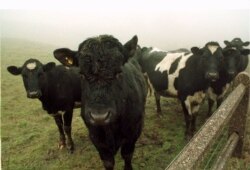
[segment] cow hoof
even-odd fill
[[[162,116],[164,115],[160,112],[157,112],[157,116],[160,118],[164,117]]]
[[[66,144],[61,142],[58,144],[58,149],[61,150],[66,147]]]
[[[188,142],[192,139],[193,136],[191,135],[185,135],[185,141]]]
[[[74,150],[75,149],[68,149],[68,152],[69,154],[73,154]]]

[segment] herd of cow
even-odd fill
[[[44,110],[53,116],[58,127],[60,135],[59,147],[62,148],[66,146],[71,153],[74,151],[74,143],[71,136],[71,126],[73,111],[77,104],[81,104],[81,116],[88,129],[90,139],[98,151],[101,159],[103,162],[105,169],[113,169],[115,163],[114,156],[121,146],[121,154],[125,164],[124,169],[132,169],[131,162],[136,142],[142,131],[146,99],[148,90],[152,88],[154,92],[158,114],[161,114],[160,96],[167,96],[177,97],[180,101],[183,109],[186,125],[185,137],[188,140],[194,135],[196,115],[203,100],[207,97],[209,102],[208,116],[210,116],[212,105],[216,102],[218,108],[233,78],[240,72],[246,69],[248,62],[249,49],[245,49],[244,46],[248,46],[250,42],[243,42],[240,38],[236,38],[231,41],[224,41],[226,46],[223,48],[216,42],[209,42],[202,48],[192,47],[190,51],[186,49],[181,49],[173,51],[162,51],[156,48],[139,47],[137,35],[123,45],[115,37],[108,35],[101,35],[96,37],[88,38],[79,45],[78,51],[73,51],[66,48],[61,48],[54,51],[54,57],[64,65],[57,65],[53,61],[43,65],[38,59],[28,59],[21,67],[11,66],[7,68],[10,73],[14,75],[21,75],[27,94],[27,98],[36,98],[40,100]]]

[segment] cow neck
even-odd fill
[[[44,79],[45,83],[43,83],[43,85],[41,87],[42,96],[39,98],[40,100],[43,104],[48,103],[49,93],[49,85],[48,78],[48,74],[49,73],[45,72]]]

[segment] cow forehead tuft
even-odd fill
[[[27,66],[27,69],[31,70],[35,69],[37,65],[36,62],[29,62],[31,63],[27,63],[26,68]]]
[[[214,53],[218,48],[220,46],[216,45],[209,45],[207,46],[209,50],[213,55]]]

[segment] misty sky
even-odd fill
[[[223,41],[232,39],[236,37],[240,37],[244,40],[250,40],[250,9],[212,8],[208,9],[200,8],[176,8],[172,9],[159,4],[158,6],[154,4],[139,8],[140,3],[133,7],[130,3],[116,9],[112,4],[102,4],[109,8],[93,5],[80,9],[38,9],[18,10],[14,9],[10,10],[1,10],[1,34],[2,38],[8,37],[12,38],[25,39],[38,42],[42,42],[56,45],[56,47],[68,47],[72,49],[77,49],[79,44],[87,38],[102,34],[109,34],[113,35],[123,43],[130,39],[134,34],[138,35],[140,46],[152,46],[166,50],[173,50],[179,48],[189,48],[193,46],[202,46],[209,41],[218,41],[224,47]]]

